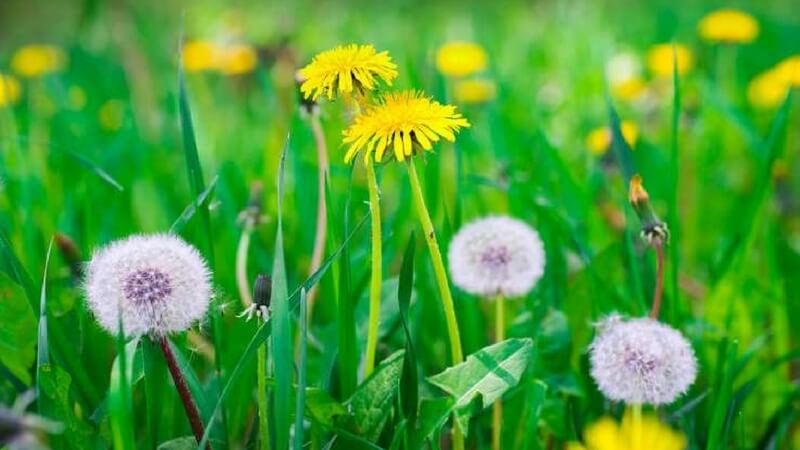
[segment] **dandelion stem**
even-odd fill
[[[442,256],[438,244],[435,232],[423,195],[419,178],[412,158],[407,161],[407,167],[416,207],[430,253],[432,262],[444,309],[447,325],[453,364],[457,364],[463,361],[463,356],[454,305]],[[465,446],[463,433],[460,429],[457,421],[454,421],[453,430],[453,450],[463,450]]]
[[[633,429],[632,448],[643,448],[642,443],[643,438],[642,431],[642,404],[635,404],[632,406],[633,424]]]
[[[312,274],[318,270],[321,264],[323,258],[327,235],[326,181],[329,169],[329,162],[327,148],[324,133],[319,118],[318,114],[312,113],[310,119],[311,128],[315,141],[317,153],[318,173],[318,196],[317,213],[314,246],[309,271]],[[308,295],[308,314],[309,321],[313,313],[313,309],[317,292],[317,286],[313,286]]]
[[[655,239],[653,242],[653,246],[656,252],[657,257],[656,280],[653,299],[652,308],[650,315],[651,318],[656,319],[658,318],[662,301],[663,291],[664,267],[664,253],[663,244],[660,239]]]
[[[492,418],[493,422],[492,431],[492,450],[501,450],[502,426],[502,419],[503,413],[502,402],[502,398],[498,398],[493,407],[493,414]],[[501,294],[494,298],[495,308],[495,343],[505,340],[505,314],[504,310],[505,302]]]
[[[246,273],[247,267],[248,253],[251,235],[254,227],[254,222],[247,218],[238,244],[236,255],[236,264],[235,266],[237,286],[242,304],[246,308],[252,304],[252,298]]]
[[[170,373],[172,377],[180,398],[184,406],[185,411],[194,435],[199,444],[204,436],[204,428],[199,411],[193,399],[185,378],[178,364],[169,342],[166,336],[161,336],[157,338]],[[206,450],[211,450],[211,445],[207,443]]]
[[[366,167],[369,196],[371,224],[371,258],[372,264],[370,286],[369,316],[364,376],[369,376],[373,371],[375,364],[375,356],[377,345],[380,315],[382,271],[382,253],[381,218],[378,186],[374,168],[374,162],[368,160],[365,165]]]

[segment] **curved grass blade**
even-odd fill
[[[412,232],[403,257],[398,286],[398,298],[400,317],[406,340],[401,382],[400,387],[400,398],[402,411],[405,419],[406,442],[413,442],[413,433],[416,427],[419,396],[417,362],[412,339],[408,322],[408,312],[413,289],[414,273],[414,261],[416,245],[415,234]]]
[[[305,289],[301,289],[300,298],[300,310],[299,314],[300,332],[299,346],[300,344],[299,360],[297,365],[298,371],[294,433],[294,450],[302,450],[303,446],[304,423],[303,416],[305,408],[305,400],[306,378],[307,371],[306,368],[308,329],[307,306],[307,298]]]
[[[679,144],[679,132],[681,108],[680,81],[678,70],[678,64],[677,49],[673,45],[673,72],[672,76],[673,92],[673,106],[671,120],[670,180],[670,192],[668,200],[669,210],[667,218],[670,229],[670,238],[669,247],[671,268],[670,273],[671,298],[666,309],[668,321],[674,323],[676,319],[676,311],[680,301],[679,276],[680,271],[679,246],[681,233],[678,211],[678,196],[680,167]]]
[[[170,228],[170,233],[179,233],[195,214],[199,208],[207,208],[210,197],[216,186],[218,181],[219,176],[215,176],[202,193],[191,203],[187,206],[179,217],[175,221]]]
[[[38,330],[37,349],[36,394],[39,399],[43,398],[41,391],[40,383],[42,369],[50,364],[50,357],[47,327],[46,301],[47,297],[46,289],[49,264],[52,251],[53,239],[51,238],[46,257],[42,280],[40,303],[40,309]],[[38,402],[39,413],[44,416],[50,416],[44,409],[44,402]]]

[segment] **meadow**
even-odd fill
[[[366,2],[10,0],[0,3],[0,445],[10,449],[566,449],[573,450],[800,449],[800,310],[800,15],[795,2],[559,2]]]

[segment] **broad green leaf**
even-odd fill
[[[366,437],[370,441],[376,441],[382,429],[392,410],[392,404],[398,391],[403,365],[404,350],[400,350],[389,356],[378,365],[375,370],[357,389],[347,403],[351,409],[353,416],[353,425],[356,429],[358,435]]]
[[[59,366],[51,364],[40,367],[38,383],[41,397],[39,401],[48,402],[47,410],[53,415],[47,418],[63,424],[63,433],[51,439],[51,446],[57,450],[63,449],[80,450],[95,448],[94,437],[96,433],[90,426],[75,414],[75,405],[70,396],[70,389],[72,382],[70,375]]]
[[[313,421],[327,428],[333,428],[337,417],[348,415],[347,409],[340,403],[334,399],[325,391],[321,389],[312,387],[305,390],[305,411],[307,416]]]
[[[36,337],[37,326],[35,317],[29,303],[25,299],[25,292],[19,285],[15,283],[4,273],[0,273],[0,316],[5,319],[0,321],[0,362],[17,378],[27,385],[32,382],[28,369],[33,365],[35,357]]]
[[[415,433],[415,441],[419,445],[440,429],[445,425],[455,405],[455,401],[453,397],[446,397],[430,398],[422,399],[419,408],[418,421],[418,427]]]

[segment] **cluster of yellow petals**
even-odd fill
[[[475,79],[465,79],[456,81],[453,88],[453,92],[456,102],[463,104],[476,104],[485,103],[495,98],[496,94],[496,84],[491,80],[480,78]]]
[[[436,65],[438,69],[443,75],[458,78],[465,77],[476,73],[485,70],[488,64],[488,54],[480,45],[470,42],[454,41],[443,45],[438,49],[436,57]]]
[[[584,444],[575,442],[568,444],[567,450],[685,450],[687,446],[687,438],[681,433],[674,430],[659,420],[655,415],[642,415],[638,425],[633,413],[629,410],[625,413],[621,425],[609,417],[602,418],[590,425],[584,432]]]
[[[257,66],[258,58],[256,50],[251,45],[241,44],[222,45],[210,41],[194,40],[184,44],[181,57],[184,69],[189,72],[217,71],[227,75],[239,75],[252,72]]]
[[[671,77],[673,73],[673,66],[677,60],[677,71],[679,75],[683,75],[689,72],[694,66],[694,54],[688,47],[678,44],[659,44],[653,46],[648,50],[647,59],[647,64],[648,68],[655,76],[662,77]]]
[[[66,65],[67,61],[67,57],[64,51],[57,47],[49,45],[39,44],[30,44],[20,48],[12,55],[11,62],[11,67],[14,72],[20,76],[26,78],[36,78],[47,74],[61,71]]]
[[[386,51],[377,52],[372,45],[362,45],[350,44],[325,51],[315,56],[310,63],[299,71],[300,78],[304,80],[301,86],[301,92],[305,98],[316,100],[323,95],[332,100],[336,95],[352,93],[356,89],[363,91],[370,91],[377,87],[377,76],[389,85],[398,75],[397,66]]]
[[[698,30],[701,37],[706,40],[711,42],[734,43],[749,43],[756,39],[759,33],[759,25],[756,19],[752,16],[744,12],[733,9],[721,9],[712,12],[703,17],[698,26]]]
[[[442,137],[451,142],[455,140],[455,133],[463,127],[470,127],[469,123],[452,105],[443,105],[431,99],[418,91],[403,91],[384,95],[379,103],[370,107],[355,119],[353,124],[344,131],[343,143],[349,146],[345,156],[345,162],[350,163],[359,152],[363,150],[365,161],[369,162],[372,155],[377,162],[382,161],[385,151],[389,148],[396,160],[401,161],[414,155],[417,147],[430,151],[433,144]]]
[[[599,127],[592,130],[587,136],[586,141],[586,145],[593,155],[599,156],[605,154],[611,146],[612,140],[612,133],[610,127]],[[623,120],[620,124],[620,129],[625,140],[633,149],[638,141],[639,131],[637,125],[633,122],[628,120]]]
[[[787,58],[775,66],[761,73],[751,80],[747,92],[748,101],[756,108],[769,109],[779,106],[783,101],[791,88],[800,88],[800,54]]]
[[[4,106],[13,104],[17,102],[21,94],[21,87],[19,81],[12,76],[0,73],[0,108],[4,107]]]

